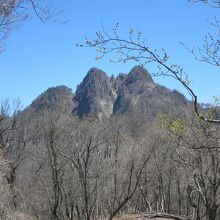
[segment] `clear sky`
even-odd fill
[[[193,4],[185,0],[76,0],[56,0],[57,7],[65,11],[59,19],[68,20],[68,23],[64,24],[49,22],[45,24],[34,18],[18,27],[13,32],[8,40],[6,50],[0,56],[0,74],[1,78],[0,93],[0,98],[8,97],[12,99],[19,97],[24,106],[28,105],[40,94],[50,87],[60,85],[65,85],[72,88],[73,92],[91,67],[97,67],[103,70],[109,75],[116,75],[121,72],[128,72],[134,65],[134,63],[122,64],[115,64],[108,62],[107,58],[100,61],[95,60],[96,53],[94,48],[76,48],[75,43],[81,42],[85,36],[94,37],[94,33],[101,28],[101,23],[103,23],[105,29],[111,31],[111,29],[118,21],[122,35],[127,33],[128,28],[133,28],[141,31],[152,48],[165,48],[171,57],[171,62],[181,65],[188,72],[192,82],[192,86],[198,94],[200,102],[211,102],[214,95],[220,95],[220,75],[218,69],[199,62],[194,61],[192,57],[179,42],[181,41],[190,47],[202,44],[203,38],[206,33],[213,31],[206,20],[212,20],[215,16],[219,16],[220,10],[216,9],[210,8],[202,4]],[[182,92],[185,92],[177,83],[165,78],[158,78],[154,80],[172,89],[176,89]],[[153,72],[157,69],[153,66],[146,66],[149,72]]]

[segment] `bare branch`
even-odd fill
[[[197,95],[191,87],[189,82],[188,75],[181,67],[175,64],[168,64],[169,57],[165,49],[162,49],[160,53],[156,50],[151,49],[148,45],[145,44],[145,40],[142,37],[142,33],[131,29],[128,33],[128,38],[122,38],[119,36],[118,23],[114,29],[113,27],[113,34],[111,35],[104,30],[96,32],[96,38],[92,40],[85,38],[85,41],[81,44],[77,44],[77,46],[82,47],[96,47],[99,55],[95,58],[99,60],[110,53],[116,53],[116,59],[110,59],[110,62],[118,62],[125,63],[129,61],[137,62],[143,66],[149,63],[155,63],[158,68],[158,73],[155,75],[169,76],[177,80],[186,90],[192,98],[192,101],[194,106],[194,110],[197,116],[202,120],[211,123],[220,123],[220,119],[207,118],[200,112],[199,107]],[[216,57],[218,56],[216,53]],[[218,53],[218,51],[215,52]]]

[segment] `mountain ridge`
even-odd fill
[[[77,87],[77,88],[74,94],[71,89],[65,86],[59,86],[50,88],[36,98],[27,109],[34,111],[38,111],[46,109],[57,109],[69,114],[73,114],[78,116],[81,118],[88,116],[96,117],[101,119],[123,114],[130,115],[139,115],[144,113],[146,118],[150,119],[160,112],[174,114],[181,114],[187,111],[190,101],[187,100],[184,95],[175,90],[173,91],[161,85],[155,83],[147,70],[141,66],[136,66],[131,69],[129,73],[122,73],[115,77],[113,76],[109,77],[104,71],[94,67],[90,69],[82,81]]]

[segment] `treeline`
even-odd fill
[[[205,219],[212,220],[219,219],[219,196],[220,174],[219,139],[219,126],[214,124],[206,123],[193,116],[185,116],[177,119],[160,113],[154,121],[143,122],[140,117],[117,117],[104,121],[92,118],[80,119],[72,115],[67,115],[60,112],[48,110],[43,112],[17,111],[9,118],[6,106],[2,105],[0,124],[1,166],[0,182],[1,186],[0,219],[77,220],[112,219],[117,215],[128,213],[164,212],[189,217],[193,220]]]

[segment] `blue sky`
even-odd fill
[[[111,29],[118,21],[121,34],[125,36],[129,28],[133,28],[141,31],[149,44],[152,48],[165,48],[169,54],[171,58],[170,62],[181,65],[189,75],[191,80],[191,85],[198,94],[200,102],[211,102],[214,95],[220,95],[220,75],[218,69],[202,63],[194,61],[192,57],[179,42],[183,42],[190,47],[202,44],[203,38],[206,33],[213,31],[206,20],[212,20],[220,11],[217,9],[210,8],[202,4],[192,4],[185,0],[137,0],[135,1],[127,0],[55,0],[57,7],[64,10],[60,19],[69,21],[65,24],[60,24],[51,21],[45,24],[34,18],[16,28],[8,40],[6,50],[0,56],[1,75],[0,98],[8,97],[11,99],[19,97],[23,105],[27,106],[41,93],[50,87],[60,85],[65,85],[72,88],[73,92],[91,67],[97,67],[103,70],[109,75],[116,75],[121,72],[128,72],[134,65],[134,63],[122,64],[115,64],[108,62],[107,58],[97,61],[95,60],[96,52],[94,48],[76,48],[75,43],[81,42],[85,36],[91,37],[95,37],[95,32],[101,28],[101,22],[104,25],[105,29],[111,31]],[[185,92],[176,82],[165,78],[157,78],[155,81],[172,89],[176,89],[182,92]],[[150,73],[156,71],[155,66],[146,66]]]

